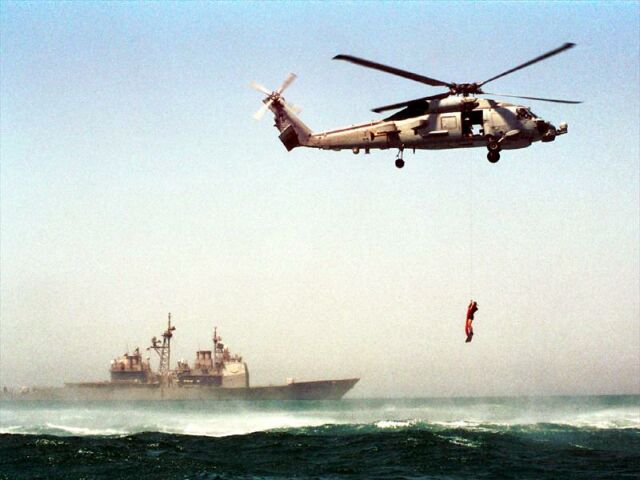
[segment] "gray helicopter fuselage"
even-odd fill
[[[527,147],[537,141],[553,141],[557,135],[566,134],[566,125],[561,125],[560,131],[549,123],[537,117],[526,107],[492,100],[464,97],[455,97],[430,102],[426,111],[414,116],[411,111],[394,115],[384,120],[360,124],[324,132],[311,134],[301,145],[309,147],[330,150],[350,149],[356,154],[361,150],[398,148],[411,149],[438,149],[486,147],[488,138],[501,139],[501,149],[515,149]]]

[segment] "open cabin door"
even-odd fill
[[[462,112],[461,116],[462,120],[462,134],[463,138],[473,139],[475,137],[484,137],[484,121],[483,110],[473,110],[471,111]]]

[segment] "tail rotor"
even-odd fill
[[[296,79],[297,76],[293,73],[288,73],[290,74],[286,77],[281,86],[277,91],[278,94],[281,94],[284,90],[290,86],[292,82]]]
[[[253,118],[258,121],[262,118],[273,102],[273,100],[269,99],[262,107],[253,114]]]
[[[280,102],[296,113],[298,113],[301,109],[294,105],[286,104],[281,96],[284,90],[290,86],[292,82],[296,79],[296,74],[290,73],[285,79],[282,84],[277,90],[271,91],[262,85],[255,81],[250,82],[250,87],[267,96],[263,101],[264,105],[252,116],[256,120],[260,120],[274,102]]]

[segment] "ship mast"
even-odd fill
[[[159,355],[160,359],[159,368],[158,372],[163,383],[168,383],[168,381],[170,370],[170,344],[173,334],[172,332],[177,328],[171,325],[171,313],[168,314],[168,326],[166,331],[162,335],[163,338],[162,343],[155,337],[152,338],[151,345],[147,350],[153,349]]]
[[[214,362],[214,366],[216,370],[220,370],[221,366],[224,361],[222,354],[218,348],[218,344],[221,342],[222,338],[217,335],[217,325],[214,329],[213,339],[214,349],[213,356]]]

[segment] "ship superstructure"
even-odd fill
[[[151,383],[155,381],[155,375],[151,369],[149,359],[143,359],[139,348],[136,348],[132,354],[128,352],[123,355],[112,360],[110,367],[110,374],[111,382],[116,383]]]
[[[232,355],[227,347],[222,343],[222,339],[217,333],[217,326],[213,335],[213,350],[197,350],[196,357],[192,368],[187,362],[179,361],[175,374],[178,384],[185,387],[192,386],[213,386],[225,388],[249,388],[249,376],[247,366],[240,355]]]
[[[171,322],[171,314],[169,314],[167,328],[162,335],[161,340],[154,336],[151,340],[151,345],[146,349],[155,351],[159,358],[158,369],[155,373],[151,368],[149,358],[143,359],[139,348],[135,349],[133,353],[127,353],[112,360],[110,370],[112,383],[123,384],[146,384],[167,387],[177,386],[182,387],[194,387],[249,388],[249,382],[248,368],[240,355],[231,354],[229,348],[225,346],[215,327],[212,339],[213,343],[213,350],[198,350],[192,367],[186,360],[177,361],[177,369],[171,369],[171,340],[176,329]]]

